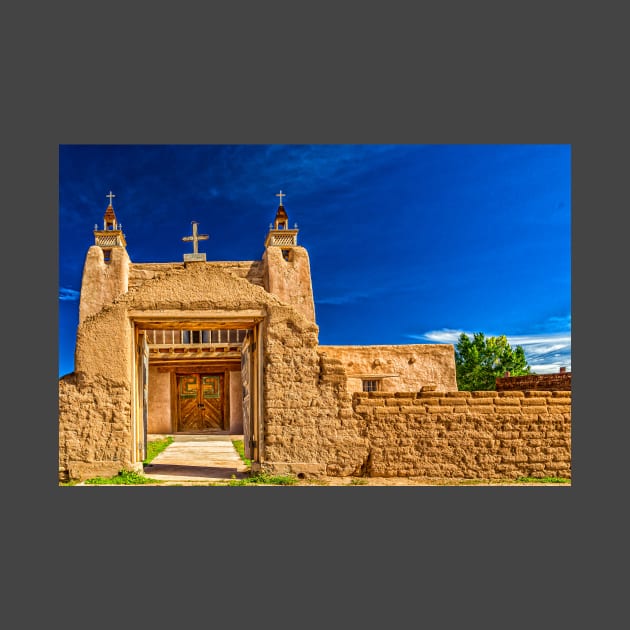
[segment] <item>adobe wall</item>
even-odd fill
[[[112,474],[133,465],[132,402],[134,363],[133,324],[129,316],[129,309],[151,312],[189,310],[198,312],[200,317],[220,310],[265,309],[267,305],[280,304],[278,299],[266,293],[264,289],[212,265],[204,263],[194,263],[183,267],[174,267],[131,288],[97,313],[88,317],[78,325],[75,355],[75,370],[70,377],[59,382],[59,428],[60,438],[59,461],[61,477],[83,478],[97,474]],[[110,390],[116,393],[110,403]]]
[[[129,268],[128,287],[131,289],[141,286],[145,282],[154,278],[160,278],[165,274],[176,269],[181,270],[185,269],[183,261],[176,263],[131,263]]]
[[[149,366],[148,383],[149,381],[148,394],[148,433],[155,434],[165,434],[173,432],[171,413],[171,374],[168,372],[159,371],[157,367]]]
[[[131,424],[128,420],[131,413],[131,390],[127,381],[95,376],[88,378],[80,374],[72,373],[59,379],[59,480],[80,479],[95,476],[112,476],[123,468],[133,469]]]
[[[354,411],[364,420],[369,448],[368,464],[365,471],[368,476],[391,476],[452,477],[485,479],[552,476],[571,478],[571,393],[559,391],[497,392],[450,392],[424,391],[418,394],[406,393],[360,393],[353,396]]]
[[[522,391],[526,390],[549,391],[571,391],[571,372],[563,372],[565,373],[534,375],[503,377],[496,378],[496,391]]]
[[[59,381],[59,476],[61,480],[113,475],[123,469],[138,469],[133,453],[132,416],[133,330],[127,315],[125,302],[106,307],[97,314],[88,318],[78,326],[75,354],[75,371]]]
[[[359,474],[368,452],[361,419],[352,411],[352,400],[347,390],[345,372],[339,361],[322,356],[317,351],[317,326],[307,320],[293,309],[285,306],[275,306],[271,308],[265,332],[264,363],[264,447],[261,459],[261,469],[271,472],[311,475],[344,475]]]
[[[381,378],[381,392],[418,392],[424,386],[434,386],[443,391],[457,391],[456,372],[454,346],[450,344],[410,344],[408,345],[332,346],[320,346],[319,351],[331,358],[338,359],[344,367],[348,376],[348,392],[353,393],[362,391],[362,379]]]
[[[108,475],[134,467],[132,425],[133,328],[128,311],[194,311],[201,317],[220,311],[259,310],[266,314],[261,329],[263,373],[260,468],[267,471],[311,475],[348,475],[495,478],[526,476],[571,476],[571,392],[468,392],[444,391],[350,394],[344,362],[318,347],[318,327],[312,320],[248,280],[208,263],[191,263],[145,280],[96,314],[86,318],[78,327],[75,372],[59,380],[59,474],[61,479]]]
[[[133,325],[129,317],[129,309],[141,311],[195,311],[204,316],[218,311],[261,310],[266,313],[261,333],[264,362],[263,375],[261,468],[307,474],[352,474],[361,468],[368,452],[359,418],[352,412],[352,400],[347,391],[345,373],[340,363],[320,356],[317,351],[318,327],[297,311],[260,287],[207,263],[194,263],[183,268],[174,268],[135,287],[93,316],[89,317],[78,327],[75,372],[59,384],[60,477],[81,479],[98,474],[111,475],[132,465],[132,421]]]
[[[110,263],[105,263],[103,249],[99,246],[93,245],[88,250],[84,264],[79,307],[79,323],[99,312],[103,307],[128,290],[128,285],[130,260],[125,247],[113,247],[111,251],[111,259]]]
[[[309,321],[315,322],[315,312],[309,258],[307,250],[302,247],[292,247],[290,253],[288,261],[284,259],[281,247],[271,246],[266,248],[262,258],[264,278],[264,286],[266,290],[287,304],[291,305]]]
[[[129,277],[128,284],[129,288],[138,287],[148,280],[161,277],[168,272],[177,269],[181,270],[185,268],[185,262],[179,262],[175,263],[131,263],[129,270]],[[264,287],[263,266],[262,261],[234,261],[220,262],[212,261],[205,264],[230,273],[237,277],[247,280],[253,284]]]

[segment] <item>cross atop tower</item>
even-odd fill
[[[187,242],[193,241],[193,254],[189,255],[185,254],[184,257],[185,260],[205,260],[205,254],[198,254],[198,241],[203,240],[209,239],[209,235],[205,234],[198,234],[197,229],[198,222],[192,220],[192,236],[187,236],[182,238],[182,241]]]
[[[280,199],[280,204],[278,205],[282,206],[283,204],[282,197],[286,196],[286,194],[282,193],[282,190],[280,190],[280,192],[276,194]]]
[[[94,225],[95,244],[102,248],[106,255],[110,255],[112,247],[126,246],[125,238],[122,232],[122,225],[118,224],[111,200],[116,196],[111,191],[106,196],[109,200],[109,204],[106,209],[103,218],[103,225],[102,230],[98,230],[98,225]]]

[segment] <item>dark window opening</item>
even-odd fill
[[[362,390],[365,392],[374,392],[379,391],[380,387],[379,386],[380,380],[362,380]]]

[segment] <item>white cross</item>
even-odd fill
[[[205,240],[209,239],[209,235],[198,235],[197,228],[198,222],[192,220],[193,232],[192,236],[183,237],[182,241],[193,241],[193,251],[195,254],[198,253],[198,240]]]
[[[111,207],[112,203],[112,198],[116,196],[110,190],[109,194],[105,196],[108,197],[110,200],[109,206],[110,205]]]
[[[281,189],[280,192],[274,196],[278,196],[280,199],[280,203],[281,207],[283,205],[282,198],[284,196],[286,196],[286,194],[282,193]]]

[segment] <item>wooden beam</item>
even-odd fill
[[[233,361],[208,362],[200,363],[198,362],[186,364],[152,365],[152,367],[157,367],[158,372],[175,372],[183,374],[210,370],[208,369],[220,371],[224,370],[233,371],[240,371],[240,360]]]
[[[249,309],[236,311],[197,311],[163,310],[146,311],[132,310],[128,312],[130,319],[138,326],[142,328],[163,329],[175,329],[180,328],[189,329],[210,329],[214,328],[247,329],[252,328],[266,317],[266,312],[256,309]]]

